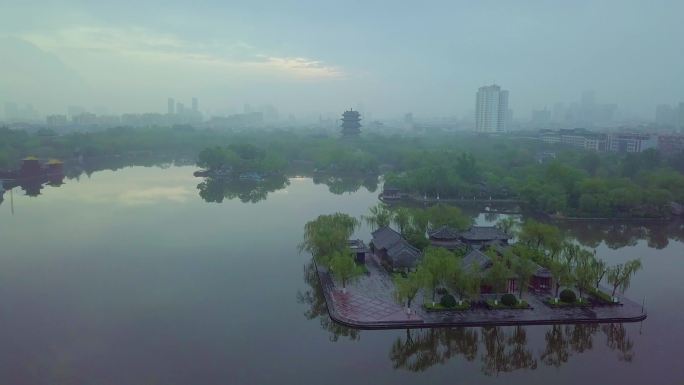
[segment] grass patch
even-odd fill
[[[596,299],[602,302],[609,304],[616,304],[612,301],[612,297],[608,294],[604,292],[599,289],[593,288],[591,288],[587,290],[587,292]]]
[[[574,302],[567,302],[561,301],[555,302],[555,298],[547,298],[544,302],[549,306],[553,308],[581,307],[590,306],[589,302],[586,298],[578,299]]]
[[[469,310],[471,306],[470,302],[464,300],[462,305],[457,304],[453,307],[446,307],[437,302],[433,306],[432,303],[427,303],[423,304],[423,308],[429,312],[444,311],[454,311],[454,310],[458,311]]]
[[[515,304],[516,305],[509,306],[502,304],[500,300],[496,303],[495,304],[494,300],[489,299],[485,301],[486,304],[489,309],[526,309],[530,308],[529,304],[526,301],[522,300]]]

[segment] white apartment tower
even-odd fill
[[[510,114],[508,107],[508,100],[509,92],[506,90],[502,90],[500,86],[495,85],[480,87],[477,93],[476,100],[476,131],[481,132],[506,132]]]

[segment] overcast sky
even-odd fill
[[[510,104],[517,118],[529,117],[530,110],[578,100],[582,90],[595,89],[597,102],[618,103],[622,112],[651,118],[656,104],[684,102],[684,1],[581,0],[565,1],[446,1],[442,2],[374,1],[171,1],[148,3],[141,1],[34,1],[0,0],[0,101],[31,102],[42,112],[64,112],[67,105],[104,106],[111,112],[165,111],[167,97],[172,96],[189,104],[191,96],[199,97],[202,110],[242,110],[243,104],[274,104],[282,113],[338,112],[361,104],[379,118],[412,111],[417,116],[462,116],[473,110],[477,87],[495,82],[510,91]]]

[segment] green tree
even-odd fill
[[[424,287],[431,292],[431,298],[434,305],[435,299],[436,289],[440,287],[445,287],[457,268],[457,260],[454,254],[443,248],[434,248],[430,247],[425,252],[420,267],[425,270],[424,279]]]
[[[505,217],[496,222],[496,227],[498,228],[508,235],[512,237],[516,235],[517,222],[515,218],[510,216]]]
[[[464,215],[458,207],[441,204],[437,204],[428,208],[427,211],[431,228],[438,228],[442,226],[448,226],[460,230],[465,230],[472,225],[472,219]]]
[[[518,278],[519,290],[519,297],[522,298],[524,290],[527,290],[530,280],[536,271],[537,267],[536,263],[530,259],[523,256],[519,256],[513,260],[512,267],[513,271]]]
[[[411,308],[411,304],[419,291],[423,287],[423,283],[425,280],[424,275],[424,271],[420,268],[415,271],[410,272],[404,277],[397,273],[393,278],[395,286],[394,296],[397,302],[403,305],[405,302],[408,311],[410,312]]]
[[[392,216],[392,221],[397,227],[402,235],[405,236],[411,224],[412,217],[411,212],[408,208],[400,207],[393,211]]]
[[[339,252],[346,249],[348,240],[352,235],[359,224],[357,219],[346,214],[340,213],[326,215],[321,215],[316,219],[305,224],[304,238],[299,247],[300,252],[305,251],[310,252],[316,261],[328,266],[329,258],[335,252]]]
[[[481,292],[482,280],[482,274],[480,270],[479,265],[474,264],[463,270],[465,271],[462,275],[462,281],[461,285],[463,293],[472,301],[478,300]]]
[[[555,298],[558,298],[560,288],[564,286],[570,285],[572,281],[572,277],[570,267],[566,262],[558,260],[551,260],[548,267],[552,275],[555,289]]]
[[[511,273],[503,259],[497,256],[493,256],[492,259],[493,262],[490,268],[486,271],[485,282],[491,287],[495,293],[502,293],[506,291],[506,287]]]
[[[597,290],[599,287],[599,285],[604,276],[607,272],[607,266],[604,261],[594,257],[592,259],[590,264],[592,277],[594,282],[594,286]]]
[[[519,236],[520,241],[524,244],[539,249],[550,249],[551,246],[559,242],[562,238],[559,229],[554,226],[541,223],[531,219],[527,219],[523,224]]]
[[[329,267],[335,280],[342,284],[343,292],[346,292],[346,284],[364,274],[364,269],[355,262],[349,249],[341,252],[337,251],[333,252],[331,256],[329,256]]]
[[[386,206],[382,204],[379,204],[368,209],[370,214],[362,216],[363,220],[373,229],[376,229],[384,227],[389,226],[392,219],[392,212],[388,210]]]
[[[613,287],[612,294],[613,298],[618,288],[623,294],[630,285],[631,278],[636,272],[642,268],[641,260],[637,259],[629,261],[624,264],[619,264],[608,269],[607,276],[608,281]]]
[[[578,290],[580,301],[583,297],[583,292],[591,288],[594,283],[595,276],[592,261],[594,260],[594,256],[587,250],[582,250],[578,255],[574,267],[574,271],[573,273],[575,286]]]

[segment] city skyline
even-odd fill
[[[192,7],[184,2],[170,2],[163,7],[143,2],[106,4],[69,1],[36,5],[29,1],[6,6],[0,16],[0,48],[5,59],[0,66],[0,102],[30,103],[44,114],[59,112],[69,105],[105,106],[113,113],[160,111],[158,101],[172,95],[192,95],[204,100],[204,110],[236,108],[244,103],[278,105],[281,110],[298,115],[338,111],[341,106],[362,103],[377,116],[395,116],[410,111],[423,116],[470,116],[473,89],[496,81],[516,93],[509,107],[522,117],[552,102],[568,103],[589,88],[620,107],[622,115],[651,118],[656,105],[684,101],[683,53],[675,48],[683,29],[677,16],[684,11],[682,2],[667,1],[645,4],[637,1],[575,2],[561,6],[528,1],[492,6],[469,2],[436,2],[433,7],[402,6],[384,1],[359,7],[330,7],[318,2],[262,2],[261,6],[217,3],[212,7]]]

